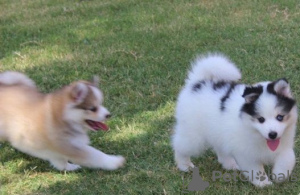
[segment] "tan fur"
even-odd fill
[[[102,100],[94,94],[92,89],[93,85],[85,81],[75,82],[53,93],[47,94],[42,94],[36,89],[34,85],[28,85],[20,83],[20,79],[14,83],[10,79],[8,84],[5,84],[6,80],[1,78],[7,78],[0,74],[0,135],[0,140],[6,140],[14,147],[25,153],[47,160],[55,167],[60,170],[74,170],[81,167],[77,165],[68,163],[68,161],[93,168],[101,168],[109,170],[113,170],[121,167],[124,163],[124,158],[120,156],[108,155],[89,146],[89,140],[86,129],[87,124],[85,124],[84,119],[99,121],[104,121],[109,113],[105,108],[101,106]],[[100,109],[95,113],[85,109],[95,106]],[[26,83],[30,78],[26,78]]]

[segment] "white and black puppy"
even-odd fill
[[[185,85],[179,95],[176,110],[176,121],[175,130],[172,140],[172,145],[174,150],[175,160],[179,169],[183,171],[187,171],[189,167],[195,167],[189,157],[197,156],[207,148],[212,148],[216,153],[219,161],[225,169],[235,169],[242,170],[246,177],[249,177],[252,172],[256,173],[260,171],[264,173],[264,165],[268,164],[273,165],[272,173],[278,176],[279,174],[290,175],[295,165],[295,155],[293,149],[297,118],[297,109],[296,104],[291,92],[289,84],[286,79],[282,79],[272,82],[263,82],[253,85],[246,85],[237,83],[241,78],[240,72],[232,62],[225,57],[219,54],[210,54],[206,56],[198,57],[192,64],[192,68],[186,81]],[[261,181],[253,178],[252,183],[257,186],[263,186],[273,183],[268,179]]]
[[[122,156],[108,155],[90,146],[87,130],[97,131],[101,129],[105,131],[108,130],[108,126],[103,122],[110,117],[110,112],[102,105],[103,101],[103,96],[101,91],[97,86],[97,82],[80,81],[74,82],[52,93],[46,94],[42,93],[36,88],[35,83],[24,74],[16,72],[5,72],[0,74],[0,140],[8,141],[12,146],[21,151],[28,154],[48,161],[57,169],[71,171],[80,168],[80,165],[92,168],[100,168],[108,170],[114,170],[124,165],[125,160]]]

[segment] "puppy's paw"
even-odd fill
[[[73,164],[67,163],[69,162],[64,159],[58,159],[54,158],[50,161],[52,165],[52,166],[56,168],[57,170],[62,171],[72,171],[77,169],[81,167],[80,166]]]
[[[107,170],[115,170],[121,167],[123,167],[126,161],[124,157],[117,155],[118,156],[112,155],[108,155],[110,156],[107,156],[105,160],[106,162],[106,166],[104,167],[103,168]]]
[[[263,177],[258,177],[258,179],[256,178],[254,179],[253,184],[257,187],[262,187],[260,188],[268,186],[273,184],[269,179],[269,178],[265,176]]]
[[[193,163],[192,162],[188,162],[186,163],[182,163],[177,165],[178,169],[181,171],[188,172],[190,169],[195,167]]]
[[[264,182],[260,182],[253,184],[257,186],[258,187],[262,187],[260,188],[264,187],[274,184],[270,181],[262,181]]]
[[[81,168],[81,166],[75,164],[67,163],[67,165],[65,169],[67,171],[74,171]]]

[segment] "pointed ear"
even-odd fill
[[[242,96],[245,99],[246,103],[252,103],[256,101],[260,95],[262,93],[263,89],[261,85],[257,85],[259,86],[254,86],[246,87]]]
[[[91,81],[91,82],[94,86],[99,87],[99,80],[100,80],[98,76],[96,75],[94,75]]]
[[[82,102],[83,102],[83,101],[87,95],[88,93],[88,86],[83,83],[79,82],[77,83],[72,86],[70,94],[73,101],[78,104]]]
[[[244,96],[243,96],[247,104],[248,103],[252,103],[256,101],[258,99],[259,95],[260,94],[252,93]]]
[[[280,79],[274,83],[274,91],[278,94],[288,97],[292,97],[292,96],[289,83],[288,82],[286,79]]]

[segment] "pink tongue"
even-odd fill
[[[105,123],[97,121],[87,120],[86,121],[86,122],[90,127],[96,131],[100,130],[101,129],[105,131],[107,131],[109,128]]]
[[[109,128],[106,124],[101,122],[97,122],[97,126],[102,129],[102,130],[107,131]]]
[[[270,149],[270,150],[275,151],[277,148],[280,142],[280,140],[278,139],[274,140],[267,140],[267,144]]]
[[[103,131],[107,131],[109,128],[106,124],[99,122],[95,122],[95,126],[103,130]]]

